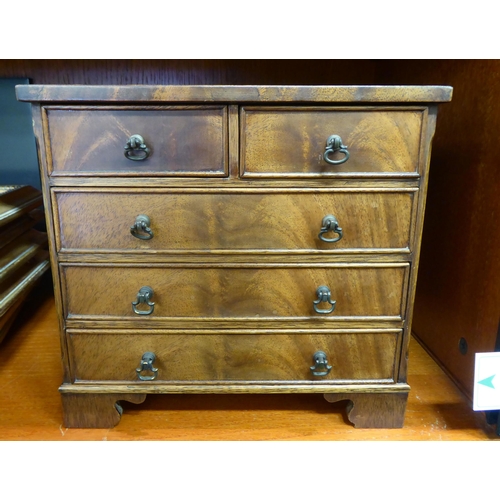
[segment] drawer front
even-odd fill
[[[156,175],[173,176],[177,175],[212,176],[227,176],[227,112],[225,106],[200,108],[175,107],[150,109],[86,109],[75,108],[71,109],[45,108],[50,140],[51,164],[48,171],[53,175],[109,175],[128,176]],[[149,151],[149,157],[138,161],[125,157],[125,146],[133,135],[140,135]],[[135,143],[136,149],[131,149],[127,154],[131,157],[142,157],[146,155]]]
[[[424,115],[424,110],[382,110],[352,109],[336,110],[331,108],[315,109],[267,109],[250,107],[242,109],[241,138],[241,171],[243,176],[303,176],[370,175],[418,175],[419,153]],[[342,163],[330,164],[325,159],[327,140],[332,135],[339,136],[348,154],[333,150],[326,155],[329,160]]]
[[[69,318],[93,318],[97,319],[138,318],[150,320],[161,318],[201,318],[220,320],[241,319],[255,320],[270,319],[294,319],[334,320],[340,318],[378,317],[382,316],[397,320],[403,316],[403,290],[409,265],[403,263],[376,267],[336,265],[323,265],[315,267],[252,267],[243,264],[236,267],[190,267],[158,265],[151,265],[147,267],[90,265],[79,266],[73,265],[61,266],[66,292],[66,313]],[[319,300],[318,289],[323,286],[329,287],[331,302],[336,301],[335,306],[327,301],[319,301],[316,305],[312,302]],[[149,287],[153,292],[148,305],[144,291],[138,294],[143,287]],[[324,313],[334,307],[331,313]]]
[[[142,357],[147,352],[154,352],[155,359],[151,366],[158,369],[156,373],[146,369],[139,373],[143,378],[156,376],[154,382],[171,381],[329,381],[334,380],[360,382],[381,381],[392,382],[395,378],[395,363],[401,333],[370,332],[351,334],[298,334],[258,335],[240,334],[218,335],[152,335],[148,333],[132,335],[110,334],[78,334],[69,336],[73,375],[75,381],[123,381],[144,383],[138,377],[137,368],[141,368]],[[328,364],[325,368],[313,362],[313,356],[319,350],[326,354]],[[313,375],[311,365],[317,374]]]
[[[55,196],[59,220],[58,250],[76,250],[149,252],[167,251],[262,250],[313,250],[334,251],[350,249],[409,249],[410,224],[414,193],[309,193],[291,192],[275,194],[237,193],[222,194],[184,193],[167,192],[150,194],[144,191],[140,193],[98,192],[58,192]],[[148,215],[151,234],[139,227],[131,232],[138,215]],[[326,230],[323,220],[326,215],[334,215],[341,231]],[[318,237],[323,229],[322,238],[339,241],[326,242]]]

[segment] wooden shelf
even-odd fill
[[[47,234],[34,228],[37,222],[41,221],[43,217],[41,192],[30,186],[0,186],[0,341],[4,338],[21,307],[23,301],[36,283],[50,267],[49,260]]]

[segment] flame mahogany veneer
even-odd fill
[[[402,427],[408,394],[407,358],[427,184],[427,175],[438,104],[451,100],[451,87],[161,86],[96,86],[27,85],[17,87],[18,100],[31,102],[41,170],[65,376],[60,388],[66,427],[109,427],[118,424],[122,410],[117,401],[142,402],[148,393],[323,393],[327,402],[350,399],[349,418],[356,427]]]

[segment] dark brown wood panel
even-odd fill
[[[66,312],[69,317],[100,317],[104,319],[121,318],[210,318],[214,319],[243,318],[258,320],[265,318],[287,318],[291,319],[309,317],[318,320],[345,317],[365,317],[388,316],[396,319],[402,316],[403,285],[409,264],[399,264],[374,267],[341,266],[293,267],[266,266],[246,267],[240,264],[236,267],[189,267],[158,265],[150,265],[146,267],[108,266],[62,266],[67,301]],[[139,315],[133,312],[132,302],[136,301],[139,290],[146,285],[153,289],[154,310],[149,316]],[[317,299],[316,290],[321,286],[328,286],[331,291],[331,299],[336,301],[335,310],[330,314],[319,314],[314,311],[313,301]],[[322,309],[330,309],[330,304],[322,303],[317,306]],[[137,306],[140,311],[150,311],[150,306]]]
[[[137,176],[152,175],[227,175],[227,108],[207,106],[203,108],[175,107],[139,109],[125,108],[121,109],[103,108],[88,109],[82,108],[45,108],[46,118],[50,141],[51,163],[48,171],[53,175],[133,175]],[[144,161],[134,161],[125,157],[124,149],[130,137],[136,134],[142,136],[151,153]]]
[[[453,85],[454,97],[452,102],[440,108],[431,166],[413,325],[414,333],[457,383],[471,400],[473,395],[475,352],[492,352],[495,348],[500,316],[500,183],[497,147],[500,124],[500,60],[436,60],[407,62],[394,60],[385,62],[380,68],[384,83],[423,83],[431,81]],[[468,353],[462,354],[459,347],[461,337],[468,343]]]
[[[410,249],[410,224],[415,192],[316,192],[312,190],[306,193],[295,190],[270,194],[264,190],[257,192],[240,191],[232,192],[205,193],[192,190],[187,192],[150,190],[132,191],[109,190],[104,191],[58,190],[55,195],[59,227],[58,249],[68,251],[80,250],[96,252],[127,251],[138,253],[176,252],[230,250],[311,250],[327,252],[346,251],[354,249],[373,250],[389,249],[402,251]],[[324,242],[318,238],[325,215],[335,215],[342,230],[342,238],[334,243]],[[150,218],[153,237],[147,241],[132,236],[130,229],[139,214],[145,214]],[[340,234],[329,231],[322,236],[334,240]],[[149,236],[145,231],[139,231],[139,236]]]
[[[399,334],[374,332],[353,334],[307,335],[151,335],[146,332],[138,332],[134,335],[69,335],[74,379],[82,381],[122,381],[143,383],[138,379],[136,368],[140,367],[143,354],[152,351],[156,357],[153,366],[158,369],[156,381],[320,381],[324,380],[341,382],[352,381],[365,382],[379,380],[391,382],[394,378],[396,351]],[[317,351],[324,351],[332,371],[326,376],[314,376],[309,368],[314,365],[313,356]],[[142,376],[152,376],[152,372],[144,370]],[[319,373],[325,371],[318,368]]]
[[[408,392],[402,392],[389,395],[379,394],[325,394],[324,396],[327,401],[333,403],[344,400],[350,400],[347,409],[347,416],[357,429],[362,428],[402,428],[404,424],[404,418],[408,396]]]
[[[127,59],[99,59],[95,60],[75,59],[34,59],[0,59],[0,76],[10,78],[27,77],[35,84],[126,85],[134,84],[165,85],[202,85],[226,84],[261,85],[286,84],[299,85],[336,84],[373,84],[378,64],[375,60],[355,60],[335,59],[331,60],[297,59],[290,60],[256,59],[233,60],[223,59],[174,59],[137,60]]]
[[[244,107],[241,113],[241,171],[243,176],[272,176],[281,175],[308,176],[312,175],[331,176],[341,173],[366,174],[370,173],[399,174],[417,174],[419,169],[419,152],[422,129],[425,113],[422,109],[400,110],[341,108],[324,107],[313,110],[305,108],[275,109]],[[348,161],[333,165],[324,160],[324,156],[327,140],[332,135],[340,136],[349,153]],[[345,159],[344,153],[332,153],[328,157],[335,162]]]

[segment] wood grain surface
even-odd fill
[[[203,108],[175,107],[139,109],[77,108],[44,108],[50,142],[50,154],[49,173],[55,175],[71,174],[146,175],[227,175],[227,111],[224,106],[207,106]],[[124,148],[130,136],[140,134],[151,152],[149,157],[141,161],[133,161],[125,157]]]
[[[27,214],[23,215],[0,228],[0,250],[5,248],[9,244],[14,241],[23,234],[30,230],[38,223],[44,220],[44,214],[43,207],[39,207],[34,209]]]
[[[9,329],[15,320],[18,313],[21,309],[23,302],[24,297],[20,297],[16,301],[11,303],[9,309],[2,313],[0,317],[0,344],[8,332]]]
[[[156,357],[153,366],[158,369],[154,383],[165,381],[182,384],[186,381],[289,381],[333,381],[346,384],[354,381],[367,383],[394,382],[399,334],[375,332],[348,334],[279,334],[251,335],[239,334],[227,335],[221,334],[187,335],[163,334],[152,335],[147,331],[135,330],[134,334],[108,335],[104,332],[100,335],[90,334],[70,335],[69,342],[74,381],[123,381],[127,383],[141,383],[136,372],[144,353],[153,352]],[[310,368],[315,365],[313,355],[318,351],[324,351],[331,369],[329,374],[322,376],[314,376]],[[142,376],[153,376],[149,370],[143,370]],[[315,372],[324,373],[324,369],[317,368]]]
[[[240,169],[243,176],[281,175],[334,175],[338,173],[415,173],[419,167],[418,157],[423,122],[425,118],[425,109],[395,110],[352,108],[283,109],[243,107],[241,113],[241,160]],[[327,163],[323,158],[328,138],[331,134],[340,136],[350,155],[348,160],[343,163],[334,165]],[[334,153],[328,157],[337,162],[345,157],[343,153]]]
[[[126,129],[128,134],[133,133],[120,112],[145,113],[133,123],[154,122],[151,118],[161,103],[177,92],[171,102],[197,102],[211,100],[227,103],[258,102],[303,102],[307,99],[312,99],[317,107],[285,108],[266,108],[272,117],[279,117],[276,129],[282,131],[278,141],[273,136],[273,128],[265,124],[248,123],[245,113],[245,124],[239,128],[243,139],[239,148],[236,106],[232,106],[229,116],[224,110],[224,121],[228,122],[229,139],[225,142],[231,144],[232,151],[224,150],[224,173],[232,176],[218,181],[224,186],[220,193],[216,190],[211,191],[215,184],[200,184],[202,188],[199,193],[181,189],[178,194],[194,195],[206,193],[213,195],[209,202],[192,201],[198,211],[207,212],[207,227],[215,234],[218,228],[214,223],[219,218],[234,221],[238,214],[230,205],[237,206],[237,200],[219,204],[225,209],[210,208],[215,200],[225,195],[251,196],[262,195],[246,178],[238,179],[237,172],[251,172],[241,158],[238,170],[237,149],[242,156],[246,155],[252,138],[251,132],[257,130],[257,163],[263,158],[270,159],[271,168],[255,169],[256,174],[265,177],[288,173],[290,178],[304,174],[318,177],[324,174],[313,169],[304,152],[308,145],[317,143],[317,129],[324,136],[322,128],[335,122],[328,119],[333,116],[357,132],[348,137],[354,142],[352,153],[367,151],[367,155],[359,154],[359,171],[349,168],[343,173],[345,177],[372,176],[373,184],[365,185],[372,196],[380,189],[380,199],[388,198],[389,193],[384,191],[384,174],[400,181],[405,180],[409,183],[400,182],[393,194],[404,195],[408,201],[406,212],[400,209],[400,205],[387,207],[394,212],[402,211],[401,216],[406,218],[405,234],[407,238],[406,255],[401,256],[406,247],[398,247],[391,263],[389,252],[384,256],[390,261],[355,261],[335,262],[326,258],[323,262],[287,262],[286,258],[281,262],[267,260],[241,262],[240,247],[235,249],[230,246],[217,250],[228,251],[227,262],[214,260],[209,263],[203,263],[202,258],[182,261],[170,261],[158,252],[151,251],[144,263],[139,258],[126,264],[120,262],[133,254],[120,253],[121,249],[102,248],[108,253],[97,257],[91,247],[85,255],[85,249],[77,248],[65,253],[65,260],[55,251],[62,249],[51,240],[58,303],[64,317],[61,321],[62,344],[65,361],[65,393],[71,394],[68,373],[75,369],[75,377],[79,377],[78,370],[84,373],[93,373],[94,381],[109,390],[99,377],[102,361],[95,364],[96,354],[92,352],[97,341],[88,329],[124,328],[128,329],[153,327],[157,332],[145,334],[138,330],[125,334],[114,332],[108,336],[99,335],[99,341],[114,346],[130,338],[129,346],[137,344],[144,350],[142,341],[152,334],[157,341],[156,348],[162,357],[175,350],[169,343],[180,344],[183,352],[191,350],[203,365],[193,371],[186,368],[186,364],[175,365],[173,376],[188,382],[192,376],[213,382],[213,379],[225,381],[224,392],[238,390],[226,382],[235,380],[245,382],[253,390],[269,390],[251,381],[254,376],[259,381],[286,380],[295,384],[294,390],[308,392],[309,386],[299,386],[303,376],[289,369],[296,366],[299,356],[294,355],[298,350],[301,357],[311,355],[304,346],[317,330],[322,332],[319,342],[328,352],[333,341],[337,342],[341,339],[359,340],[368,332],[344,333],[332,331],[349,325],[353,328],[381,328],[376,333],[377,341],[370,350],[371,340],[365,340],[364,345],[371,359],[382,356],[389,356],[390,363],[381,363],[381,371],[372,371],[379,376],[387,373],[387,364],[392,367],[392,377],[376,378],[379,382],[396,380],[395,384],[357,386],[357,394],[391,392],[393,386],[404,387],[404,393],[408,391],[406,380],[406,353],[408,341],[409,317],[405,316],[411,308],[415,283],[415,274],[410,271],[418,262],[418,244],[414,244],[420,234],[422,218],[415,210],[417,206],[420,214],[423,208],[424,196],[414,196],[420,188],[419,178],[425,188],[426,177],[425,172],[429,156],[429,144],[432,137],[435,114],[432,108],[429,121],[427,107],[420,102],[412,108],[405,106],[398,110],[385,108],[335,108],[319,108],[318,103],[341,102],[346,98],[354,102],[385,102],[392,95],[391,103],[411,102],[418,95],[425,101],[424,95],[441,101],[443,91],[451,97],[450,89],[426,88],[366,88],[344,87],[330,88],[212,87],[138,87],[91,88],[88,94],[85,88],[75,102],[85,102],[93,91],[94,103],[98,103],[102,97],[107,98],[106,105],[101,107],[95,104],[87,108],[73,109],[67,106],[50,106],[46,117],[34,106],[34,120],[37,136],[41,142],[40,149],[48,214],[56,207],[56,216],[52,221],[54,232],[51,237],[57,236],[62,246],[65,228],[64,220],[62,226],[55,224],[73,210],[77,218],[86,219],[86,208],[66,203],[66,207],[58,206],[56,197],[51,197],[49,190],[53,181],[49,178],[59,175],[63,181],[59,186],[69,188],[79,186],[72,181],[79,176],[103,176],[102,187],[108,187],[106,178],[120,177],[123,170],[104,155],[102,172],[92,166],[98,163],[98,159],[87,160],[100,145],[100,135],[105,137],[110,124],[104,121],[104,125],[98,122],[103,117],[111,117],[111,121],[117,123],[117,129]],[[269,205],[272,220],[286,203],[281,201],[280,194],[288,194],[286,190],[272,179],[267,186],[266,198],[277,198],[273,209]],[[364,228],[364,233],[379,229],[383,232],[401,234],[396,228],[398,224],[393,218],[377,214],[372,214],[377,221],[372,228]],[[279,159],[283,151],[281,142],[293,142],[295,136],[307,138],[297,145],[302,152],[298,162],[301,166],[297,168],[292,156]],[[70,411],[74,414],[107,404],[112,400],[93,397],[81,399],[81,404],[73,400]],[[313,305],[320,286],[328,286],[331,299],[336,301],[334,310],[328,304],[315,311]],[[55,102],[65,98],[68,89],[62,87],[38,89],[46,102]],[[138,194],[140,190],[133,190],[132,176],[149,176],[153,178],[161,175],[160,171],[146,171],[142,174],[138,170],[127,173],[129,182],[121,184],[126,194]],[[116,107],[116,103],[123,102],[123,93],[133,101],[156,103],[150,108],[142,110]],[[287,362],[273,364],[268,356],[276,350],[276,343],[280,335],[286,340],[280,351]],[[151,303],[135,308],[139,299],[139,291],[147,286],[154,290]],[[295,332],[293,338],[285,330],[262,336],[262,331],[267,328],[306,329],[304,333]],[[73,148],[77,160],[66,170],[56,157],[59,151],[64,157],[64,161],[71,156]],[[340,389],[334,382],[328,386],[325,382],[325,391],[350,392],[351,385],[344,383]],[[323,187],[321,192],[308,191],[299,185],[292,186],[299,192],[313,196],[331,193]],[[67,327],[83,330],[80,334],[71,340],[63,335]],[[247,333],[225,335],[219,328],[245,328]],[[400,417],[405,404],[390,406],[389,398],[384,404]],[[195,170],[181,166],[171,170],[184,175],[198,174]],[[195,156],[203,156],[203,143],[198,141],[190,152]],[[192,217],[196,212],[192,205],[180,212],[183,219]],[[177,328],[182,330],[182,336],[166,335],[160,329]],[[248,236],[257,242],[268,237],[253,229]],[[405,331],[396,339],[395,334],[381,331],[385,328],[401,328]],[[348,183],[345,185],[353,197],[365,195]],[[223,359],[225,368],[213,368],[212,358]],[[254,200],[248,205],[243,205],[243,210],[257,212]],[[382,417],[379,423],[392,426],[397,424],[387,417]],[[174,112],[186,113],[186,109],[170,108],[159,111],[167,113]],[[344,358],[349,358],[349,345],[338,350]],[[379,344],[388,336],[394,340],[393,346]],[[231,353],[237,358],[237,369],[231,370]],[[213,329],[199,336],[195,333],[196,328]],[[305,213],[310,213],[305,196],[301,204]],[[346,201],[344,212],[357,216]],[[179,253],[186,246],[185,240],[180,239],[178,249]],[[277,230],[271,229],[270,245],[280,240],[271,235]],[[344,373],[356,377],[348,368],[342,368],[340,378]],[[94,415],[94,424],[103,424],[98,416]],[[249,108],[257,116],[263,109]],[[77,228],[73,233],[85,233],[89,230]],[[129,389],[116,390],[116,394],[128,393]],[[278,123],[286,113],[291,113],[284,122]],[[256,349],[255,344],[265,344],[265,349]],[[212,245],[214,240],[212,236],[204,239]],[[110,350],[102,349],[108,360]],[[82,147],[89,142],[93,144],[90,149]],[[184,130],[182,123],[174,131]],[[280,248],[284,256],[289,248]],[[364,407],[375,409],[377,405],[372,404]],[[111,416],[107,409],[102,418]],[[99,132],[97,140],[91,141],[95,138],[94,131]],[[256,350],[267,354],[253,355]],[[102,266],[94,260],[101,257]],[[212,128],[220,130],[220,122]],[[127,200],[122,199],[121,203],[127,207]],[[240,189],[231,190],[231,185],[236,188],[239,183]],[[364,363],[364,368],[368,369],[372,365]],[[154,206],[161,204],[157,197]],[[132,222],[127,222],[129,233]],[[108,209],[112,214],[114,210],[111,205]],[[106,234],[111,233],[113,229],[106,229]],[[97,186],[92,178],[90,185]],[[356,363],[354,371],[360,372]],[[243,372],[251,378],[244,379]],[[67,415],[67,422],[74,418]],[[58,125],[58,117],[64,117]],[[298,343],[303,347],[302,351],[297,347]],[[197,111],[196,106],[188,111]],[[353,346],[354,353],[360,350]],[[353,378],[358,382],[365,379]],[[177,204],[183,204],[180,197]],[[94,206],[100,202],[94,199]],[[68,397],[65,406],[69,408]],[[275,221],[270,226],[277,227]],[[230,165],[232,170],[225,170]],[[164,252],[169,249],[159,248]],[[214,173],[221,174],[220,169]]]
[[[21,216],[27,214],[41,205],[42,201],[42,193],[37,189],[31,186],[16,186],[6,187],[5,186],[0,191],[0,227],[12,222]]]
[[[116,426],[120,421],[123,410],[121,403],[125,401],[137,404],[144,402],[146,398],[146,394],[118,394],[108,395],[61,394],[61,399],[64,410],[63,416],[64,420],[64,426],[70,428],[76,427],[93,428],[110,428]]]
[[[364,428],[402,428],[404,424],[404,419],[408,396],[408,392],[403,393],[385,394],[325,394],[324,396],[327,401],[333,403],[347,399],[349,403],[346,409],[349,421],[352,422],[357,429]]]
[[[320,318],[326,320],[342,317],[363,317],[388,316],[395,320],[403,317],[403,285],[409,264],[374,267],[358,266],[284,267],[245,267],[241,265],[234,268],[218,268],[151,265],[147,267],[72,265],[63,266],[62,271],[66,300],[66,315],[72,318],[96,318],[107,319],[134,318],[145,319],[133,312],[132,304],[141,288],[147,285],[153,289],[154,308],[150,318],[209,318],[223,321],[232,318],[245,319],[286,318],[291,320],[305,318]],[[335,310],[330,314],[317,314],[313,308],[313,301],[317,299],[316,290],[323,285],[330,287],[332,301],[336,301]],[[322,303],[317,307],[325,310],[331,308],[330,304]],[[137,308],[142,311],[150,311],[150,306],[141,305]]]
[[[1,249],[0,254],[0,283],[4,281],[7,277],[29,261],[34,258],[37,253],[47,249],[47,234],[31,229],[18,238]],[[0,237],[3,235],[0,232]]]
[[[8,274],[6,278],[0,283],[0,318],[13,306],[20,300],[25,297],[38,280],[49,268],[48,251],[39,249],[28,261],[24,262],[20,266],[15,268],[13,272]]]
[[[68,429],[63,422],[61,399],[58,389],[62,379],[57,315],[50,283],[47,279],[46,287],[40,289],[24,304],[22,312],[4,340],[0,352],[0,440],[23,441],[135,441],[148,440],[171,441],[400,441],[487,441],[497,439],[495,427],[487,425],[483,413],[472,411],[471,404],[414,339],[410,346],[410,358],[408,380],[411,386],[404,425],[402,429],[354,429],[346,415],[347,400],[328,404],[321,394],[198,394],[148,395],[143,404],[123,403],[124,414],[118,427],[102,429]]]
[[[155,102],[178,102],[191,101],[212,102],[216,101],[265,102],[295,102],[314,101],[327,103],[335,102],[447,102],[451,99],[452,89],[446,86],[348,86],[338,86],[334,89],[330,86],[250,86],[184,85],[180,86],[172,85],[165,86],[137,85],[124,86],[102,85],[85,86],[73,85],[33,85],[16,85],[16,93],[19,100],[24,101],[51,102],[128,102],[132,101]]]
[[[291,190],[279,193],[239,191],[235,192],[201,193],[191,190],[187,192],[127,189],[99,191],[55,190],[55,207],[58,218],[58,250],[69,251],[79,250],[97,252],[126,251],[143,254],[152,253],[228,250],[320,250],[324,252],[346,251],[355,249],[405,251],[410,251],[410,223],[415,193],[374,192],[370,193],[344,192],[305,192]],[[319,238],[323,218],[330,214],[336,217],[342,230],[342,239],[335,243],[322,242]],[[139,214],[149,215],[153,239],[144,241],[131,235],[130,229]],[[339,236],[330,231],[323,236],[332,240]]]
[[[15,60],[7,59],[0,60],[0,76],[7,78],[27,77],[33,84],[126,85],[148,84],[153,85],[212,85],[216,84],[293,85],[332,85],[353,84],[373,84],[380,61],[370,60],[324,60],[296,59],[290,60],[268,59],[253,60],[203,59],[99,59],[95,60],[83,59],[19,59]]]

